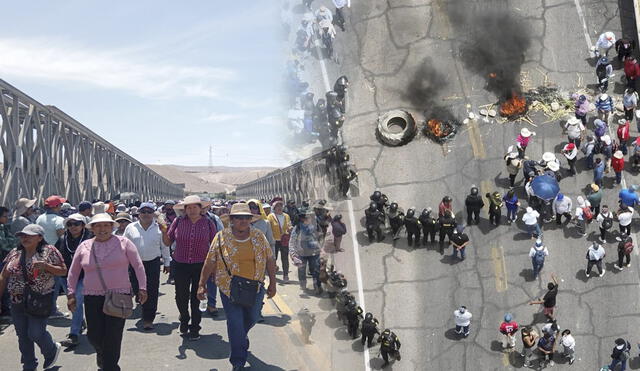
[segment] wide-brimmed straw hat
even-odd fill
[[[184,198],[181,202],[177,203],[174,207],[174,209],[184,209],[187,205],[194,204],[200,204],[202,208],[203,208],[207,207],[211,205],[211,202],[201,200],[200,196],[195,195],[191,195]]]
[[[530,131],[528,128],[522,128],[520,132],[520,134],[521,136],[527,138],[525,137],[529,137],[536,134],[535,133],[535,132]]]
[[[104,202],[97,202],[92,205],[92,214],[97,215],[97,214],[101,214],[106,212],[106,206]]]
[[[547,162],[547,166],[550,170],[555,172],[559,170],[560,168],[559,164],[557,162],[553,161],[548,163]]]
[[[261,219],[261,215],[253,214],[250,209],[247,203],[236,203],[232,206],[229,214],[225,214],[220,217],[225,222],[229,220],[233,216],[250,216],[252,217],[251,221],[252,223]]]
[[[82,216],[84,215],[77,213],[76,213],[69,215],[64,221],[64,226],[66,227],[68,222],[71,221],[77,221],[81,222],[85,224],[87,223],[85,216]]]
[[[34,206],[37,200],[35,199],[31,200],[26,198],[21,198],[16,201],[15,206],[15,217],[23,215],[28,209]]]
[[[625,156],[624,155],[622,151],[618,150],[619,151],[616,151],[613,155],[614,158],[621,159]]]
[[[93,216],[90,221],[89,220],[88,226],[90,226],[97,223],[101,223],[105,222],[112,223],[112,225],[117,225],[116,221],[112,219],[112,218],[109,214],[105,213],[101,213]]]
[[[550,152],[544,152],[542,156],[542,160],[548,163],[548,162],[552,162],[556,160],[556,156],[554,153]]]
[[[121,212],[117,214],[115,219],[113,219],[117,222],[121,220],[125,220],[131,222],[133,222],[130,215],[128,213],[124,212]]]

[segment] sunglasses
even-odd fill
[[[145,209],[147,208],[140,210],[139,209],[139,213],[142,214],[150,214],[154,213],[154,211],[150,209]]]
[[[242,220],[249,220],[253,218],[254,217],[246,215],[242,215],[240,216],[234,216],[230,217],[233,219]]]
[[[71,227],[80,226],[84,224],[83,222],[77,221],[71,221],[67,223],[67,227]]]

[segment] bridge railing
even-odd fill
[[[37,198],[41,200],[52,194],[60,194],[74,204],[82,200],[111,199],[121,192],[135,192],[142,200],[174,198],[183,198],[184,188],[169,181],[102,138],[56,107],[43,105],[0,78],[0,149],[3,155],[3,175],[0,181],[0,204],[11,206],[20,197]]]

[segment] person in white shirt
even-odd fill
[[[581,141],[584,135],[586,129],[581,120],[577,118],[573,117],[568,119],[565,125],[565,130],[566,128],[568,138],[568,142],[575,144],[575,148],[580,148]]]
[[[464,337],[468,337],[469,333],[470,322],[472,317],[471,311],[470,313],[465,306],[461,306],[460,308],[454,311],[455,330],[458,335],[463,335]]]
[[[532,235],[532,237],[538,237],[542,236],[542,232],[540,227],[538,223],[538,219],[540,215],[537,211],[530,207],[526,207],[526,213],[522,217],[522,221],[525,223],[528,233]]]
[[[575,165],[577,160],[577,156],[578,152],[577,145],[573,143],[569,143],[563,147],[563,154],[567,160],[567,161],[569,168],[570,175],[573,176],[576,174],[576,169]],[[580,125],[582,125],[581,122]]]
[[[614,46],[616,41],[615,34],[609,31],[601,34],[598,39],[595,46],[593,46],[592,50],[596,58],[599,58],[603,53],[606,57],[610,49]]]
[[[596,219],[599,225],[600,233],[599,241],[602,243],[606,243],[606,235],[607,231],[611,229],[613,225],[613,221],[614,217],[613,213],[610,211],[608,205],[602,205],[601,210]]]
[[[587,232],[587,223],[591,220],[585,220],[588,218],[585,214],[585,209],[587,213],[591,213],[591,210],[590,208],[591,204],[581,196],[577,196],[577,205],[575,213],[576,220],[576,224],[579,232],[581,236],[585,236]],[[592,218],[593,214],[591,214]]]
[[[605,270],[602,264],[602,261],[606,255],[604,248],[596,242],[594,241],[589,247],[587,251],[586,257],[588,261],[587,265],[586,274],[587,278],[589,278],[593,266],[596,265],[598,268],[599,273],[599,277],[601,277],[605,274]]]
[[[634,212],[632,208],[623,205],[619,211],[617,212],[617,216],[619,224],[620,232],[628,237],[631,233],[631,227],[632,219]]]
[[[561,335],[561,343],[563,347],[563,354],[562,352],[563,357],[568,358],[570,365],[574,363],[575,359],[575,346],[576,342],[569,329],[564,329]]]
[[[154,220],[155,206],[153,203],[145,202],[140,205],[139,210],[139,220],[128,225],[125,230],[123,236],[132,241],[136,247],[143,263],[147,282],[147,291],[148,299],[142,306],[143,312],[142,317],[144,330],[152,330],[157,309],[160,273],[160,268],[162,264],[164,265],[163,272],[169,274],[170,258],[169,248],[162,242],[162,233],[157,222]],[[130,274],[133,289],[137,294],[138,288],[138,283],[134,274]]]

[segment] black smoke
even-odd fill
[[[447,10],[452,25],[456,32],[456,36],[460,43],[460,58],[466,68],[483,77],[487,83],[487,89],[500,98],[510,98],[512,93],[521,93],[520,74],[525,59],[525,55],[531,44],[531,31],[526,20],[515,13],[508,6],[507,0],[483,0],[476,2],[465,0],[454,0],[449,3]]]
[[[427,119],[434,118],[441,120],[453,120],[454,116],[447,106],[442,105],[440,94],[448,83],[447,78],[435,68],[431,58],[425,58],[413,75],[407,88],[402,94],[403,98],[410,102],[415,107],[425,108],[425,115]]]

